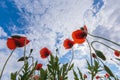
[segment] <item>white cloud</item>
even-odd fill
[[[51,50],[55,51],[56,37],[57,37],[56,33],[62,33],[60,34],[64,36],[60,38],[60,43],[62,44],[64,39],[67,38],[71,38],[71,34],[73,30],[79,29],[80,27],[84,25],[83,16],[85,11],[90,8],[91,4],[92,4],[92,0],[86,0],[82,1],[78,0],[60,0],[61,1],[55,0],[51,1],[47,0],[43,1],[42,0],[30,1],[23,1],[15,0],[16,4],[20,10],[24,8],[26,12],[26,14],[29,13],[32,15],[25,16],[28,21],[29,19],[30,25],[29,24],[30,34],[26,35],[33,40],[33,39],[35,40],[33,45],[32,45],[34,48],[37,47],[40,49],[42,47],[46,46],[50,48]],[[63,47],[61,44],[60,52],[61,50],[61,55],[64,55],[64,51],[62,47]]]
[[[6,37],[7,36],[6,31],[5,33],[1,26],[0,25],[0,37]]]
[[[104,4],[100,11],[95,15],[97,16],[93,16],[93,11],[95,11],[91,8],[93,1],[91,0],[86,0],[82,1],[78,0],[68,0],[70,1],[64,0],[59,1],[55,0],[51,1],[47,0],[41,1],[42,0],[32,1],[21,1],[15,0],[16,3],[19,8],[19,9],[23,8],[26,10],[26,14],[27,12],[31,14],[31,15],[26,16],[26,19],[30,20],[30,34],[27,35],[32,39],[34,38],[35,39],[33,45],[31,45],[35,48],[37,47],[38,50],[43,47],[46,46],[50,48],[51,50],[55,51],[55,44],[56,32],[60,32],[63,36],[60,40],[61,40],[60,54],[61,56],[65,54],[66,52],[62,46],[62,43],[65,38],[71,38],[71,34],[73,30],[77,29],[82,26],[83,26],[85,19],[85,22],[88,27],[89,32],[91,33],[94,31],[95,34],[98,35],[103,36],[107,35],[106,39],[107,38],[114,40],[119,41],[118,35],[116,35],[116,32],[119,32],[120,28],[119,26],[118,28],[119,22],[119,0],[117,0],[117,2],[110,0],[108,0],[104,1]],[[83,55],[87,54],[88,51],[83,50],[86,48],[78,48],[80,49],[82,54],[76,54],[76,59],[78,55]],[[100,48],[104,50],[107,48],[101,47]],[[75,63],[77,63],[76,60]],[[111,32],[112,29],[112,34]],[[100,30],[101,28],[101,32]]]
[[[66,54],[68,51],[64,49],[64,48],[62,45],[64,39],[67,38],[71,38],[71,34],[74,30],[78,29],[82,26],[84,25],[84,19],[85,21],[85,22],[88,27],[89,32],[92,33],[92,32],[97,35],[104,36],[115,41],[119,42],[120,38],[117,33],[119,33],[120,29],[120,17],[119,13],[120,13],[119,3],[120,1],[118,0],[115,1],[111,0],[104,0],[104,4],[100,11],[94,17],[92,11],[93,11],[92,6],[93,0],[69,0],[51,0],[32,0],[34,1],[28,0],[14,0],[16,5],[20,11],[24,10],[25,14],[23,14],[25,18],[26,19],[27,19],[29,23],[28,27],[29,33],[26,34],[31,41],[31,42],[28,49],[32,48],[34,49],[33,56],[41,62],[47,62],[47,60],[44,60],[40,59],[39,52],[39,51],[42,47],[46,47],[46,46],[55,53],[55,47],[57,35],[58,32],[63,37],[59,37],[60,41],[59,48],[60,46],[60,57]],[[83,48],[81,44],[79,48],[75,46],[76,51],[77,50],[79,49],[82,54],[78,53],[75,54],[76,59],[74,61],[75,65],[80,67],[84,67],[86,62],[82,59],[83,60],[78,60],[79,58],[79,56],[83,56],[88,54],[88,49],[84,47],[86,47],[86,42],[83,46]],[[112,51],[102,46],[97,49],[101,49],[106,52],[108,52],[104,55],[110,55],[106,57],[108,59],[114,55],[110,52]],[[7,35],[0,27],[1,34],[0,32],[0,36],[7,36]],[[18,58],[16,54],[15,59],[17,59]],[[91,42],[91,37],[89,39]],[[1,41],[5,43],[5,41],[2,41],[1,39]],[[4,43],[3,46],[5,46]],[[117,47],[118,49],[120,48],[118,47]],[[109,52],[106,51],[109,50]],[[12,67],[12,66],[13,65],[9,66]],[[13,68],[10,69],[13,70]]]

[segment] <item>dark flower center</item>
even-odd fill
[[[86,32],[80,32],[82,33],[78,33],[76,36],[77,39],[84,38],[88,35],[87,34]]]
[[[69,47],[72,47],[73,45],[72,41],[71,43],[70,41],[68,44]]]
[[[46,57],[50,55],[49,54],[48,52],[45,52],[45,55]]]

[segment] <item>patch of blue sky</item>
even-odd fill
[[[16,33],[21,34],[22,33],[23,34],[24,33],[24,29],[27,22],[23,16],[22,17],[22,12],[19,11],[13,1],[9,0],[3,0],[1,1],[0,2],[0,26],[2,26],[2,27],[7,34],[10,35],[13,33]],[[14,28],[17,30],[12,29]]]
[[[104,1],[102,0],[93,0],[93,5],[92,3],[93,7],[93,9],[96,11],[93,12],[93,16],[95,16],[100,10],[104,4]]]
[[[64,35],[60,32],[56,32],[56,38],[55,47],[59,48],[58,47],[58,45],[62,44],[61,43],[61,39]]]
[[[65,55],[60,58],[60,63],[64,63],[62,64],[66,63],[70,62],[70,61],[72,58],[72,51],[70,49]]]

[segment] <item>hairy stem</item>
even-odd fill
[[[2,76],[2,75],[7,64],[14,51],[16,49],[12,50],[12,51],[8,57],[4,65],[3,66],[0,76],[0,80],[1,80]]]

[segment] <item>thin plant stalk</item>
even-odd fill
[[[87,42],[89,47],[90,52],[91,64],[92,65],[93,65],[92,56],[92,51],[89,41],[86,39]]]
[[[99,38],[105,40],[114,44],[118,46],[120,46],[120,44],[117,43],[105,38],[98,36],[93,35],[89,33],[86,33],[89,35],[93,37]]]
[[[25,43],[24,50],[24,66],[26,63],[26,57],[25,59],[26,53],[26,40],[25,38],[25,42],[24,45]]]
[[[74,58],[74,51],[72,47],[71,51],[72,49],[72,57],[70,62],[69,65],[70,66]]]
[[[29,54],[28,58],[31,58],[32,60],[32,65],[34,63],[34,59],[31,55],[33,50],[32,48]],[[24,67],[24,64],[17,73],[17,76],[20,72]]]
[[[74,51],[72,47],[71,51],[72,49],[72,57],[70,63],[69,62],[67,73],[68,71],[70,66],[74,58]]]
[[[92,56],[92,52],[90,44],[88,40],[86,39],[87,42],[89,47],[90,53],[90,57],[91,61],[90,59],[91,63],[91,66],[93,66]],[[91,80],[95,79],[94,78],[93,71],[91,77],[92,79]]]
[[[96,49],[93,47],[94,42],[95,43],[99,43],[113,50],[115,50],[115,49],[99,41],[94,41],[90,43],[92,44],[91,45],[94,50]]]
[[[12,51],[8,57],[4,65],[3,66],[0,76],[0,80],[1,80],[2,76],[2,75],[7,64],[12,55],[15,50],[16,49],[12,50]]]

